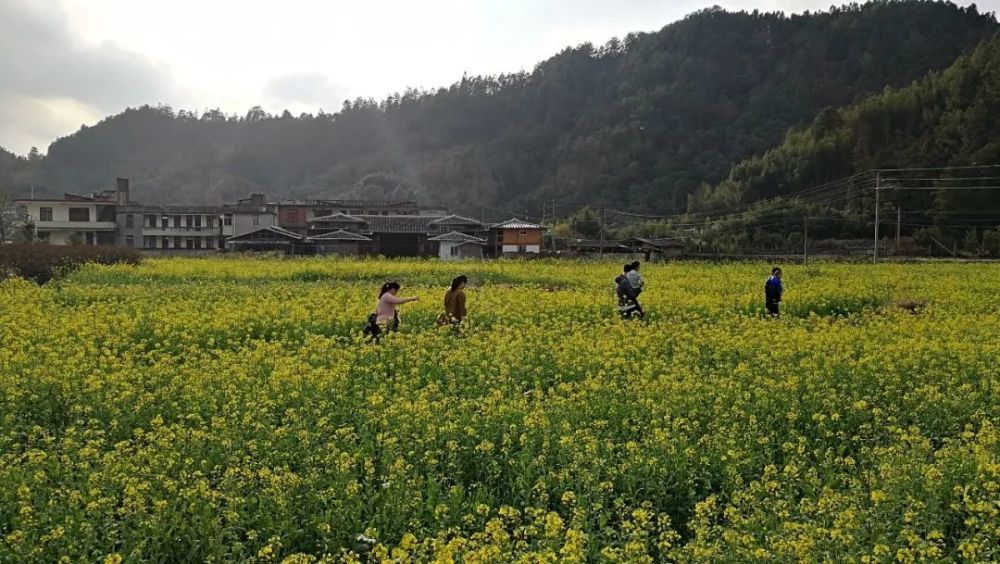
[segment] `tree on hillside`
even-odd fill
[[[13,212],[9,209],[11,205],[10,199],[7,190],[3,184],[0,184],[0,244],[6,243],[12,234],[13,222]]]
[[[474,214],[481,204],[518,209],[540,209],[542,201],[555,198],[570,209],[597,203],[664,213],[683,212],[688,198],[704,184],[717,185],[737,163],[781,143],[789,128],[805,129],[824,108],[838,108],[891,87],[905,86],[930,71],[940,70],[997,30],[995,18],[945,2],[878,2],[801,15],[703,10],[653,33],[637,33],[601,46],[585,44],[565,49],[528,71],[491,76],[465,76],[453,84],[433,91],[409,89],[381,100],[361,99],[346,102],[337,114],[270,115],[257,106],[239,117],[210,109],[199,116],[165,106],[133,108],[56,141],[24,180],[56,191],[98,189],[117,176],[133,177],[141,202],[217,203],[243,196],[246,186],[282,197],[339,197],[355,192],[358,180],[370,174],[394,174],[421,188],[420,198]],[[802,176],[833,173],[844,160],[836,145],[826,144],[824,160]],[[862,150],[871,159],[878,139]],[[836,123],[822,120],[816,125],[837,128]]]
[[[578,210],[568,218],[568,223],[572,230],[581,236],[587,238],[592,238],[599,237],[601,233],[601,220],[597,212],[589,207],[585,207]]]

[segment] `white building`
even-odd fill
[[[116,245],[145,250],[161,250],[195,251],[225,249],[225,239],[264,227],[277,226],[277,205],[266,201],[264,195],[256,194],[233,205],[219,206],[182,206],[172,205],[158,206],[144,205],[131,200],[129,179],[119,178],[114,189],[87,196],[67,193],[62,199],[30,199],[17,201],[19,224],[18,229],[30,228],[34,238],[56,245],[82,244],[99,245]]]
[[[117,227],[115,210],[117,205],[113,195],[106,192],[90,197],[67,193],[63,199],[18,200],[16,203],[22,219],[33,230],[34,238],[57,245],[66,245],[74,243],[92,245],[114,245]]]
[[[439,257],[443,260],[456,260],[464,258],[483,258],[483,249],[487,243],[486,239],[477,237],[456,231],[451,232],[435,236],[428,238],[428,241],[435,241],[439,243]]]

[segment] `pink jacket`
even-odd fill
[[[386,292],[379,300],[376,310],[377,317],[376,321],[380,323],[387,322],[392,320],[396,311],[396,306],[404,301],[403,299]]]

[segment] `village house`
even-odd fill
[[[338,214],[349,215],[413,216],[420,215],[420,209],[416,202],[407,200],[393,201],[345,200],[286,200],[278,203],[278,224],[285,229],[307,235],[310,224],[314,219]]]
[[[492,253],[496,256],[508,254],[537,254],[541,252],[544,234],[547,229],[543,226],[515,218],[511,219],[491,226],[489,231],[491,236],[489,240]]]
[[[14,201],[19,217],[19,229],[31,228],[34,239],[57,245],[82,244],[91,245],[115,245],[117,228],[116,215],[116,206],[120,203],[119,198],[123,197],[115,191],[104,191],[89,196],[67,193],[60,199],[21,199]]]
[[[129,179],[119,178],[114,190],[107,190],[88,196],[67,193],[62,199],[30,199],[17,201],[22,227],[30,226],[37,239],[56,244],[120,245],[150,252],[275,251],[291,254],[379,255],[389,257],[438,257],[445,260],[516,254],[536,254],[541,252],[544,227],[515,218],[495,225],[436,209],[422,208],[412,201],[306,200],[271,203],[260,193],[224,206],[146,205],[132,200]]]
[[[684,245],[684,239],[677,237],[634,237],[621,242],[621,244],[634,254],[643,254],[647,262],[659,258],[659,259],[677,257],[683,253]]]

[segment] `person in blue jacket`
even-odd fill
[[[782,299],[783,289],[781,278],[782,272],[779,267],[774,267],[771,272],[771,276],[766,281],[764,289],[765,291],[765,304],[767,312],[772,316],[777,317],[780,315],[779,306]]]

